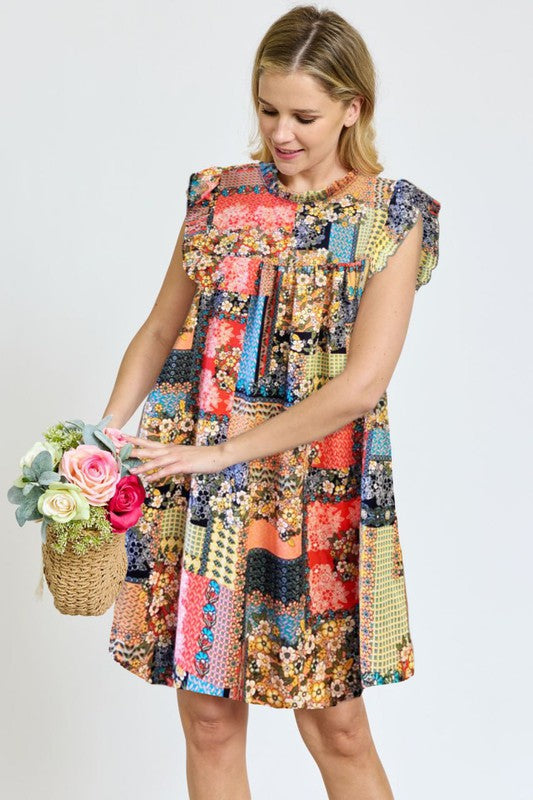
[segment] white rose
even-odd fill
[[[89,518],[90,514],[90,506],[88,501],[79,488],[72,484],[56,482],[50,484],[48,489],[39,497],[37,505],[38,510],[43,516],[51,518],[55,522],[64,523],[73,520],[85,520]]]
[[[30,449],[20,460],[19,465],[22,471],[24,466],[31,466],[35,457],[42,451],[47,451],[51,453],[53,467],[59,462],[62,455],[62,448],[57,444],[46,441],[44,442],[37,441]]]

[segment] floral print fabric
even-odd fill
[[[147,495],[140,521],[127,531],[128,573],[114,608],[109,648],[116,662],[148,682],[279,708],[322,708],[361,694],[365,687],[407,680],[415,671],[394,490],[386,391],[373,410],[325,438],[266,458],[235,464],[215,474],[176,475],[146,487]],[[345,368],[351,332],[367,279],[383,268],[421,214],[424,234],[416,290],[429,281],[438,260],[439,202],[407,180],[358,175],[354,169],[324,189],[295,193],[282,184],[273,162],[254,162],[226,167],[207,167],[189,176],[182,266],[198,286],[187,318],[144,405],[137,435],[176,444],[214,445],[251,428],[307,397]]]

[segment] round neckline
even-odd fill
[[[350,170],[343,176],[337,179],[321,189],[308,190],[301,192],[290,191],[282,182],[280,178],[279,172],[274,162],[269,162],[259,161],[260,168],[265,184],[270,192],[286,199],[298,201],[307,201],[327,199],[341,190],[352,182],[358,174],[358,171],[354,168]]]

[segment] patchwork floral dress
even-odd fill
[[[364,687],[407,680],[415,671],[394,490],[386,391],[373,410],[324,438],[268,457],[235,464],[215,474],[178,474],[146,486],[147,496],[140,521],[126,533],[128,572],[114,608],[109,650],[118,663],[147,682],[278,708],[322,708],[361,694]],[[202,445],[216,444],[258,425],[303,399],[345,368],[350,336],[367,279],[382,269],[421,214],[424,234],[416,289],[428,282],[438,260],[439,202],[408,180],[359,175],[353,170],[324,189],[295,193],[284,187],[273,162],[254,162],[224,167],[210,166],[189,176],[182,266],[198,286],[188,316],[142,409],[137,435],[158,441]]]

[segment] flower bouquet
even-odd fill
[[[20,527],[29,520],[41,522],[43,570],[56,607],[62,614],[92,616],[102,615],[115,601],[127,572],[127,558],[124,533],[140,519],[146,494],[140,479],[129,471],[141,461],[130,457],[132,443],[126,443],[121,430],[107,426],[111,415],[94,425],[78,420],[70,420],[53,425],[44,432],[44,442],[37,441],[20,461],[22,473],[8,492],[8,500],[17,505],[15,516]]]

